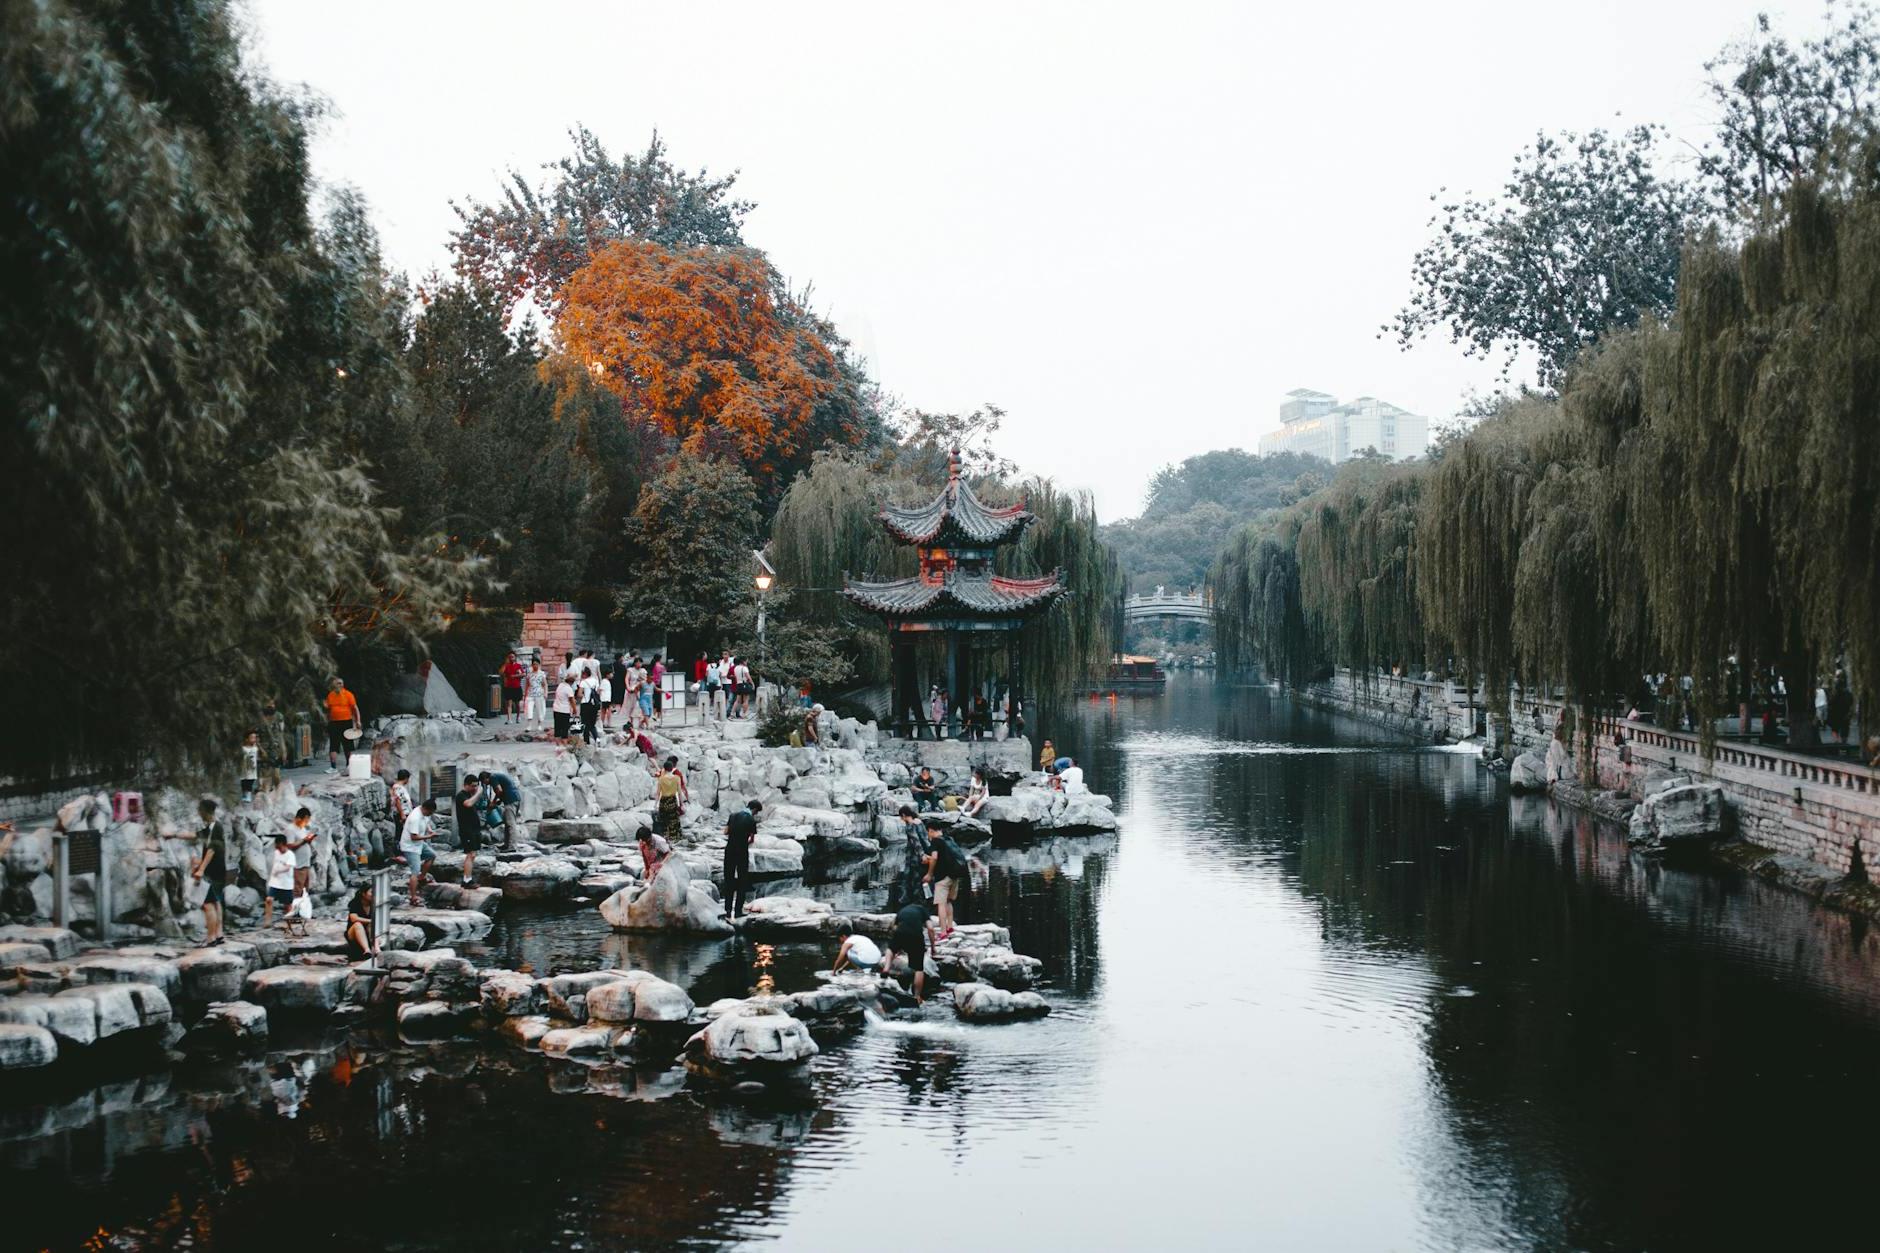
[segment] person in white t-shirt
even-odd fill
[[[292,908],[295,896],[296,858],[290,849],[287,834],[276,834],[266,885],[267,893],[264,911],[264,928],[271,927],[275,907],[279,905],[283,911],[283,926],[287,926],[287,911]]]
[[[741,657],[735,661],[732,677],[732,688],[734,699],[734,717],[749,718],[751,711],[751,698],[754,692],[751,670]]]
[[[1058,776],[1060,788],[1067,795],[1081,795],[1087,791],[1082,768],[1073,759],[1070,765],[1060,770]]]
[[[401,834],[399,848],[408,865],[408,894],[411,905],[419,905],[419,888],[424,878],[428,877],[429,863],[436,858],[430,842],[435,830],[436,801],[428,797],[406,820]]]
[[[606,671],[602,671],[598,678],[599,712],[599,722],[602,727],[609,727],[615,699],[611,677]]]
[[[571,737],[572,721],[575,710],[575,688],[571,679],[565,675],[556,687],[553,705],[554,729],[554,738],[558,741],[566,741]]]

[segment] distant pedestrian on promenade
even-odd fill
[[[597,725],[601,700],[601,681],[596,672],[583,673],[576,687],[583,742],[590,745],[598,741]]]
[[[554,728],[554,739],[564,744],[570,742],[572,737],[572,723],[575,711],[576,690],[572,679],[565,673],[556,686],[553,704]]]
[[[523,710],[525,669],[519,661],[515,652],[510,651],[500,671],[503,694],[505,722],[512,724],[522,721]]]
[[[648,670],[648,676],[651,686],[651,718],[654,723],[663,723],[663,713],[664,697],[663,682],[666,671],[661,655],[654,655]]]
[[[527,731],[539,733],[547,723],[547,676],[538,659],[531,662],[526,678],[524,727]]]
[[[329,690],[325,698],[329,736],[329,761],[328,774],[338,773],[341,763],[350,753],[350,741],[346,732],[359,730],[361,721],[359,708],[353,693],[346,689],[342,679],[334,676],[329,682]]]

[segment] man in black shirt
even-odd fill
[[[725,827],[726,841],[723,868],[726,918],[734,918],[741,914],[747,896],[749,880],[749,851],[757,831],[758,816],[762,809],[761,802],[752,801],[745,808],[734,813]]]
[[[902,906],[895,916],[895,927],[889,942],[884,968],[891,962],[895,953],[901,953],[906,957],[913,975],[913,987],[917,1006],[924,1001],[927,910],[923,903],[913,902]]]
[[[954,931],[953,903],[969,871],[966,856],[937,816],[929,816],[926,821],[930,847],[925,878],[932,888],[932,896],[938,915],[939,933],[935,940],[943,940]]]
[[[474,886],[476,854],[481,849],[482,837],[481,817],[477,810],[477,802],[482,795],[482,785],[477,775],[469,774],[454,796],[456,831],[464,857],[461,883],[466,888]]]

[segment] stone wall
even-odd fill
[[[1652,770],[1677,770],[1722,784],[1740,837],[1781,854],[1811,861],[1837,874],[1846,874],[1857,841],[1870,870],[1880,855],[1880,772],[1861,765],[1826,760],[1757,744],[1726,741],[1707,759],[1695,734],[1668,731],[1648,723],[1604,721],[1596,727],[1593,776],[1599,788],[1639,796],[1641,778]],[[1513,690],[1507,716],[1480,716],[1482,696],[1452,683],[1380,675],[1367,680],[1341,669],[1330,679],[1295,693],[1302,703],[1385,725],[1421,742],[1460,742],[1485,723],[1484,748],[1509,754],[1527,751],[1547,752],[1567,711],[1555,695]],[[1578,775],[1583,741],[1577,733],[1568,746]],[[1627,743],[1623,753],[1615,744],[1613,731],[1621,730]]]
[[[647,656],[665,653],[665,640],[628,640],[590,622],[584,613],[574,610],[568,602],[538,602],[523,613],[523,629],[515,648],[526,663],[528,650],[540,648],[545,668],[560,662],[565,654],[591,648],[598,657],[610,658],[616,653],[637,651]]]

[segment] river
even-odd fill
[[[1406,745],[1375,729],[1295,707],[1277,694],[1180,676],[1162,697],[1078,705],[1048,730],[1119,803],[1120,839],[991,853],[992,880],[973,908],[1010,926],[1015,948],[1045,960],[1055,1013],[1035,1024],[965,1028],[936,1006],[921,1020],[877,1025],[817,1058],[813,1107],[756,1110],[682,1090],[682,1075],[591,1068],[490,1047],[403,1048],[374,1038],[316,1039],[270,1059],[265,1102],[237,1098],[228,1076],[118,1074],[113,1097],[59,1092],[0,1110],[8,1247],[511,1249],[714,1248],[748,1243],[807,1248],[1717,1249],[1820,1246],[1868,1230],[1869,1133],[1880,1113],[1880,943],[1864,925],[1755,880],[1634,861],[1618,832],[1529,798],[1511,804],[1504,784],[1461,751]],[[607,934],[592,911],[504,915],[479,955],[542,972],[629,963],[682,983],[700,1003],[751,988],[751,951],[737,942],[650,942]],[[769,887],[878,909],[880,874]],[[774,970],[782,987],[808,986],[830,953],[787,945]]]

